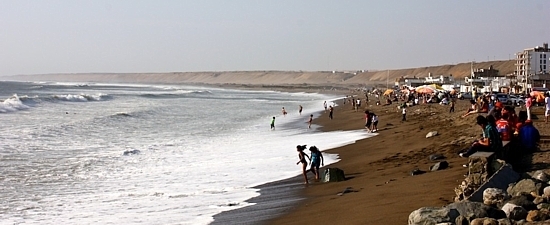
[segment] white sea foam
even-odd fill
[[[305,93],[287,93],[268,91],[243,91],[175,86],[171,88],[118,86],[121,88],[101,89],[107,96],[115,96],[109,101],[79,101],[83,95],[97,95],[95,85],[81,95],[59,94],[67,99],[63,104],[42,104],[20,113],[3,114],[0,118],[3,125],[0,129],[0,168],[4,169],[0,177],[0,220],[7,223],[44,224],[208,224],[216,213],[249,205],[245,200],[258,195],[255,185],[299,175],[300,169],[295,145],[318,146],[322,151],[349,144],[372,135],[361,130],[351,131],[321,132],[306,128],[309,115],[324,116],[322,104],[324,100],[332,101],[335,97]],[[180,90],[192,92],[207,91],[208,95],[186,95],[176,98],[144,98],[141,94],[177,94]],[[45,96],[49,93],[70,93],[74,87],[68,85],[66,90],[44,84],[37,96]],[[338,156],[325,154],[325,166],[338,160]],[[269,122],[276,115],[276,130],[270,130]],[[290,114],[282,116],[280,108],[285,107]],[[298,115],[298,104],[304,107],[303,115]],[[139,152],[124,155],[127,150],[138,150]],[[266,99],[259,102],[255,99]]]

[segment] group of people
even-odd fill
[[[296,148],[298,152],[299,161],[296,163],[297,165],[301,163],[302,165],[302,171],[304,179],[304,183],[308,185],[309,181],[307,175],[309,172],[313,172],[316,181],[320,179],[320,174],[319,170],[320,166],[324,166],[324,160],[323,156],[321,152],[316,146],[312,146],[309,148],[311,156],[310,156],[303,151],[307,149],[307,145],[297,145]],[[308,164],[311,166],[308,170],[307,168]],[[309,159],[309,164],[308,162]]]
[[[465,151],[458,154],[462,157],[467,157],[478,151],[491,152],[496,152],[498,157],[511,161],[516,160],[520,154],[529,153],[534,152],[537,148],[540,137],[538,129],[534,127],[532,122],[528,117],[527,111],[521,111],[517,115],[513,106],[504,106],[497,101],[494,107],[489,111],[487,116],[478,115],[475,123],[483,129],[483,134],[482,138],[476,141]],[[509,150],[505,153],[503,143],[509,144]]]
[[[378,131],[377,127],[378,123],[378,116],[373,112],[369,112],[371,111],[367,110],[366,109],[364,119],[365,117],[365,127],[368,133],[373,133]]]

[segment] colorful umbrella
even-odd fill
[[[383,94],[384,95],[390,95],[395,91],[391,89],[387,89]]]
[[[441,86],[436,84],[431,84],[427,86],[432,87],[436,90],[443,90],[445,89]]]
[[[545,99],[544,93],[537,91],[533,91],[530,93],[530,97],[531,96],[536,98],[536,102],[540,103],[544,102],[544,97]]]
[[[434,87],[426,85],[422,85],[424,86],[420,86],[416,88],[415,87],[415,91],[418,93],[433,93],[437,90]]]

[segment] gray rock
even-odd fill
[[[522,207],[511,203],[506,203],[502,208],[502,209],[505,213],[507,216],[507,218],[514,220],[518,220],[525,219],[527,215],[528,211]]]
[[[426,138],[434,137],[434,136],[438,135],[438,132],[436,131],[433,131],[429,132],[426,136]]]
[[[443,161],[439,162],[429,167],[430,171],[435,171],[442,170],[448,168],[449,165],[447,161]]]
[[[467,218],[461,215],[457,217],[455,221],[455,225],[469,225],[470,223]]]
[[[543,189],[543,197],[550,198],[550,186],[546,187]]]
[[[479,202],[462,201],[460,202],[451,203],[445,207],[451,209],[456,209],[459,213],[461,215],[467,218],[471,219],[488,217],[498,219],[502,218],[506,218],[506,214],[500,209],[485,205]]]
[[[532,178],[533,178],[542,182],[547,182],[549,181],[548,176],[544,171],[540,170],[533,172]]]
[[[459,214],[458,211],[444,207],[423,207],[416,210],[411,213],[408,220],[408,225],[434,225],[440,223],[455,221]]]
[[[540,194],[542,188],[542,184],[536,182],[532,179],[522,179],[514,185],[509,186],[507,190],[508,194],[511,196],[517,196],[521,194],[521,193],[525,193],[530,194],[528,193],[534,192],[538,194]]]
[[[515,205],[520,206],[527,210],[532,210],[536,209],[536,205],[532,202],[532,196],[525,194],[517,196],[515,196],[510,198],[506,203],[510,203]]]
[[[444,159],[447,158],[443,155],[441,154],[433,154],[429,156],[429,158],[432,162],[433,161]]]
[[[502,203],[508,198],[508,194],[502,190],[497,188],[488,188],[483,191],[483,203],[487,205],[494,206],[498,204]]]

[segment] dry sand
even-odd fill
[[[410,213],[418,208],[428,206],[442,207],[453,201],[455,195],[454,190],[464,178],[468,169],[461,167],[468,160],[458,157],[457,153],[480,135],[482,129],[475,125],[475,115],[465,118],[459,118],[469,105],[465,101],[458,101],[455,113],[448,113],[449,107],[436,104],[426,104],[409,108],[407,122],[401,122],[401,115],[395,104],[390,106],[371,106],[364,107],[379,115],[380,120],[378,136],[362,140],[356,143],[327,151],[340,155],[341,161],[327,167],[336,167],[345,171],[347,180],[342,182],[328,183],[313,183],[301,189],[302,194],[307,199],[301,202],[298,206],[284,209],[286,214],[270,221],[271,224],[406,224]],[[334,120],[329,120],[327,115],[314,121],[323,126],[323,131],[364,129],[363,112],[352,111],[350,104],[335,109]],[[437,153],[444,154],[451,167],[444,170],[411,176],[410,172],[417,168],[427,172],[435,162],[429,161],[429,155]],[[533,165],[540,165],[544,162],[548,162],[549,158],[543,151],[532,156]],[[549,134],[549,127],[540,120],[535,120],[535,126],[540,130],[542,135]],[[431,131],[438,131],[439,135],[428,139],[424,137]],[[350,187],[353,191],[340,196],[336,194]],[[540,107],[534,111],[541,112]],[[527,171],[533,167],[526,166]]]

